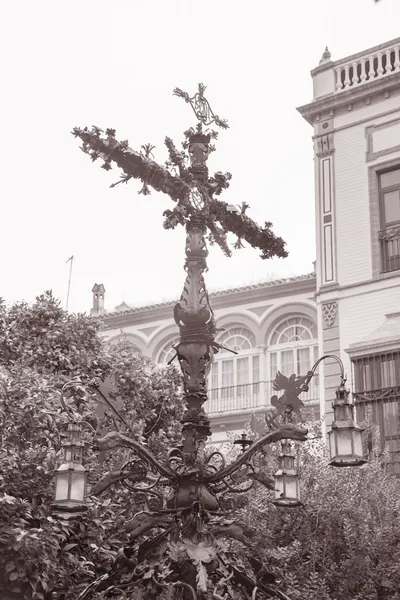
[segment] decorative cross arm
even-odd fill
[[[84,129],[74,128],[73,135],[80,138],[83,143],[81,147],[82,151],[89,155],[93,162],[99,159],[103,159],[102,169],[111,170],[111,162],[115,163],[123,172],[120,183],[127,182],[131,179],[138,179],[151,186],[157,191],[165,193],[174,201],[184,201],[190,190],[189,184],[179,178],[172,175],[167,169],[148,157],[130,148],[127,141],[118,142],[115,138],[115,130],[108,129],[104,132],[95,126],[90,130],[85,127]]]
[[[186,140],[182,143],[183,151],[178,151],[170,137],[164,138],[170,158],[163,167],[151,158],[154,147],[149,144],[142,146],[142,152],[136,152],[130,148],[127,141],[118,141],[115,137],[115,129],[102,130],[97,127],[74,128],[72,134],[82,140],[81,149],[91,157],[92,161],[103,159],[102,169],[110,170],[113,162],[122,172],[120,181],[112,184],[111,188],[120,183],[126,183],[131,179],[139,179],[144,183],[139,193],[146,195],[150,193],[149,186],[159,192],[165,193],[177,204],[172,210],[168,209],[164,211],[164,228],[173,230],[178,224],[187,226],[193,218],[200,218],[208,230],[208,240],[219,245],[228,257],[232,253],[227,241],[227,235],[232,232],[237,238],[234,248],[242,248],[242,240],[247,241],[252,247],[261,250],[261,258],[284,257],[288,256],[284,240],[273,233],[271,222],[266,222],[262,228],[245,214],[248,205],[244,202],[240,209],[215,198],[230,186],[231,173],[218,172],[210,177],[206,164],[209,154],[215,148],[209,143],[219,135],[216,131],[202,129],[203,125],[215,124],[222,128],[228,128],[227,122],[213,113],[207,100],[204,96],[205,85],[199,83],[199,91],[192,98],[185,92],[176,87],[174,94],[183,98],[190,104],[199,122],[196,128],[190,128],[184,133]]]

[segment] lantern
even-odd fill
[[[64,450],[64,461],[56,471],[56,480],[55,489],[54,508],[68,512],[78,512],[86,509],[85,503],[87,483],[87,472],[83,465],[83,455],[84,443],[80,441],[79,436],[80,431],[78,426],[74,424],[68,424],[68,440],[63,444]]]
[[[333,404],[334,418],[331,431],[328,432],[329,440],[330,460],[330,465],[338,467],[357,466],[364,464],[366,460],[363,455],[363,443],[362,434],[363,430],[354,423],[354,404],[349,401],[349,392],[346,390],[344,380],[336,392],[336,399]]]
[[[282,442],[282,454],[278,457],[279,469],[275,475],[275,499],[272,501],[275,506],[282,507],[296,507],[301,505],[298,475],[295,469],[294,460],[295,462],[295,456],[291,454],[291,446],[289,442]]]

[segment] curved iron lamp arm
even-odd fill
[[[338,356],[330,354],[326,354],[328,355],[324,355],[318,359],[311,369],[307,374],[307,378],[302,385],[302,391],[308,391],[308,384],[311,380],[314,375],[317,368],[321,362],[329,358],[333,359],[339,364],[341,373],[340,372],[341,380],[341,385],[345,385],[346,381],[346,377],[344,371],[344,366],[342,360]]]
[[[102,438],[98,439],[94,446],[97,446],[101,450],[108,450],[117,447],[124,447],[132,449],[137,455],[143,458],[146,462],[154,467],[160,475],[162,475],[172,481],[177,481],[177,473],[168,467],[161,464],[146,447],[127,436],[118,432],[110,432]],[[101,396],[101,400],[95,396],[92,396],[92,399],[107,406],[111,411],[128,429],[132,433],[134,433],[128,422],[123,417],[106,396],[99,387],[92,383],[86,386],[93,389]],[[72,420],[69,410],[64,399],[64,393],[68,388],[72,388],[76,385],[86,385],[81,381],[74,381],[67,384],[63,387],[60,399],[61,404],[63,409],[67,414],[70,421]],[[85,421],[80,421],[81,424],[91,425]]]
[[[238,457],[236,461],[215,473],[205,478],[205,483],[214,483],[220,481],[235,472],[243,465],[250,460],[253,455],[264,446],[284,439],[291,439],[297,441],[306,441],[307,439],[308,430],[304,428],[298,428],[290,424],[288,424],[283,427],[267,434],[257,441],[253,443],[251,447]]]
[[[178,479],[178,474],[171,469],[161,464],[146,447],[142,444],[133,440],[125,435],[115,431],[107,433],[104,437],[99,439],[97,443],[99,450],[109,450],[118,447],[124,447],[132,449],[137,454],[156,469],[158,472],[169,480],[174,481]]]

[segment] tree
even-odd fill
[[[398,567],[400,559],[400,481],[388,472],[387,464],[388,456],[380,456],[378,435],[373,425],[366,424],[367,434],[375,440],[374,449],[364,467],[337,469],[329,466],[325,443],[319,438],[301,445],[299,449],[299,468],[303,507],[292,510],[277,510],[268,503],[270,492],[258,489],[251,492],[242,518],[256,530],[255,543],[261,556],[277,576],[283,577],[287,585],[286,592],[292,599],[323,600],[400,600],[400,575]],[[269,454],[267,461],[273,470],[275,462]]]
[[[2,439],[0,453],[0,597],[7,599],[49,599],[52,591],[59,589],[58,598],[76,598],[81,586],[110,566],[127,537],[133,513],[144,507],[144,498],[137,494],[133,497],[119,482],[123,476],[120,471],[121,465],[129,459],[129,452],[120,449],[106,458],[93,449],[93,439],[99,432],[120,429],[123,433],[129,427],[136,440],[149,447],[156,456],[165,454],[168,448],[180,440],[179,424],[183,411],[183,405],[179,392],[180,376],[173,366],[162,370],[141,355],[127,355],[127,350],[120,346],[110,349],[103,348],[98,336],[101,322],[83,315],[71,315],[65,312],[50,292],[46,292],[32,305],[22,302],[7,308],[4,302],[0,301],[0,428]],[[83,426],[82,435],[86,445],[86,464],[89,470],[89,481],[97,496],[90,499],[87,515],[68,525],[52,517],[53,475],[62,455],[62,444],[70,415]],[[97,402],[102,393],[111,396],[120,417]]]

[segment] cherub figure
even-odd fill
[[[281,397],[275,395],[271,397],[271,404],[277,411],[274,416],[274,420],[278,417],[284,417],[285,422],[289,422],[293,421],[293,412],[296,416],[298,421],[302,421],[301,410],[305,405],[299,397],[300,393],[308,390],[308,384],[312,376],[310,372],[304,376],[292,374],[289,378],[278,371],[275,379],[273,383],[273,389],[276,391],[285,390]]]

